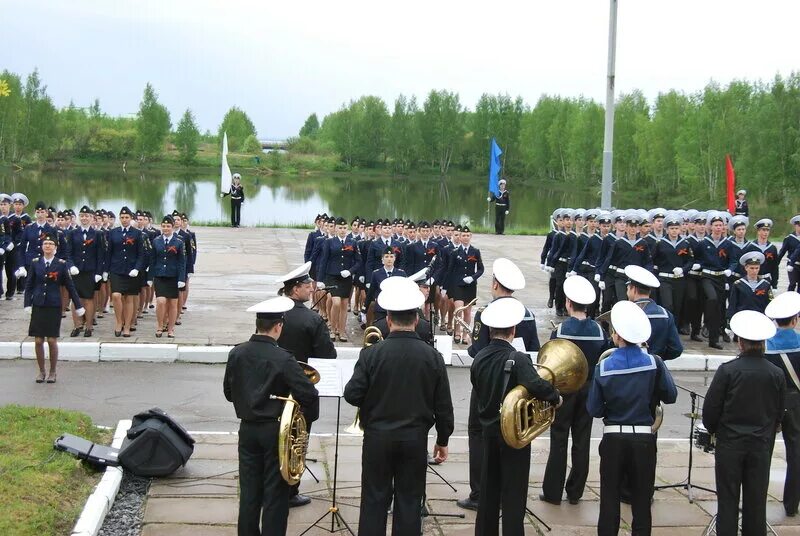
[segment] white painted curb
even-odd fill
[[[59,361],[79,361],[98,362],[100,357],[100,342],[60,342],[58,346],[58,353]],[[21,357],[24,359],[35,359],[34,342],[23,342],[21,346]],[[49,351],[45,348],[45,356]]]
[[[177,362],[197,363],[226,363],[229,353],[233,346],[178,346]]]
[[[80,515],[72,531],[70,536],[96,536],[103,524],[105,518],[113,504],[119,489],[124,470],[120,467],[107,467],[103,476],[93,492],[88,498]],[[111,446],[115,448],[120,448],[128,430],[132,424],[132,420],[119,420]]]
[[[21,342],[0,342],[0,359],[16,359],[20,358],[21,352]]]
[[[153,362],[174,362],[178,356],[178,346],[175,344],[156,344],[134,343],[103,343],[100,348],[100,361],[130,361]]]

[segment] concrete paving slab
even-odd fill
[[[191,460],[205,459],[218,460],[225,460],[236,459],[238,455],[238,445],[234,443],[224,444],[212,444],[200,442],[195,444],[195,448]]]
[[[233,498],[163,498],[149,497],[146,504],[143,522],[148,523],[209,524],[235,524],[238,516],[238,500]]]
[[[230,477],[238,472],[238,459],[216,460],[195,459],[191,458],[184,467],[180,468],[171,475],[169,479],[206,478]]]
[[[161,480],[154,481],[148,493],[150,497],[203,497],[238,496],[238,480],[234,479],[223,479],[210,479],[199,482],[182,482],[174,480],[168,482]]]
[[[225,526],[215,525],[179,524],[172,523],[160,524],[149,523],[144,525],[141,536],[237,536],[237,530],[235,525],[229,525]]]

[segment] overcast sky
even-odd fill
[[[542,93],[589,97],[604,103],[609,5],[607,0],[498,0],[474,2],[436,0],[393,2],[341,1],[137,0],[0,0],[2,68],[24,75],[37,66],[57,106],[66,106],[72,98],[77,106],[88,106],[96,96],[105,112],[114,115],[136,112],[145,82],[151,82],[170,111],[174,125],[187,107],[193,110],[202,129],[216,130],[227,108],[237,105],[251,116],[262,139],[295,135],[310,112],[322,117],[353,98],[368,94],[381,96],[390,108],[398,94],[416,95],[421,103],[430,88],[456,90],[463,104],[472,108],[482,92],[519,95],[532,106]],[[734,79],[771,80],[775,74],[800,69],[799,2],[795,0],[673,0],[669,1],[619,0],[617,59],[617,93],[639,88],[651,99],[671,87],[693,93],[712,79],[724,84]]]

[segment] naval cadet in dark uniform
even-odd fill
[[[238,535],[243,536],[285,534],[287,529],[290,486],[281,476],[278,453],[278,442],[280,419],[285,401],[271,399],[271,395],[286,397],[290,395],[297,401],[308,423],[317,419],[319,412],[318,392],[292,354],[277,345],[284,322],[284,314],[294,306],[293,301],[285,297],[277,297],[258,304],[247,310],[256,313],[256,332],[249,341],[238,345],[230,351],[224,377],[223,388],[226,399],[234,404],[236,415],[241,421],[238,433],[239,479],[240,494],[239,498]]]
[[[284,314],[284,324],[280,339],[278,341],[279,345],[293,354],[298,361],[307,362],[309,358],[335,359],[337,355],[327,325],[320,315],[305,305],[311,298],[314,290],[313,280],[310,276],[311,263],[310,261],[278,278],[276,282],[283,284],[278,293],[293,300],[293,308]]]
[[[715,466],[718,510],[716,524],[717,533],[723,535],[737,535],[739,523],[739,503],[742,498],[741,527],[743,536],[766,534],[766,505],[771,459],[776,432],[784,415],[786,384],[783,371],[764,358],[765,341],[775,335],[776,329],[772,321],[763,314],[755,311],[740,311],[731,320],[731,329],[738,338],[739,355],[734,359],[720,365],[707,391],[702,410],[703,424],[710,433],[716,435]]]
[[[778,257],[779,264],[785,255],[788,260],[792,258],[794,253],[800,248],[800,215],[796,215],[790,219],[790,224],[794,227],[794,231],[786,236],[783,241]],[[787,273],[789,282],[787,290],[793,291],[798,289],[798,277],[800,270],[796,271],[795,266],[791,263],[787,263]]]
[[[468,433],[470,492],[468,498],[456,501],[459,507],[476,511],[479,504],[483,454],[483,430],[479,417],[477,393],[473,388],[471,394],[468,421]],[[494,301],[513,297],[513,292],[525,288],[525,279],[520,269],[511,261],[505,258],[499,258],[493,261],[491,294]],[[532,312],[525,307],[525,315],[516,327],[515,337],[528,352],[538,351],[540,347],[535,320]],[[490,327],[481,321],[484,306],[476,312],[473,326],[472,343],[468,348],[468,354],[473,358],[490,343]]]
[[[625,236],[619,238],[613,242],[604,260],[598,264],[598,269],[595,278],[601,289],[605,290],[605,277],[608,273],[613,276],[614,286],[614,292],[617,300],[623,300],[626,294],[627,280],[624,272],[627,265],[636,265],[651,270],[653,265],[650,247],[644,239],[638,233],[638,227],[643,222],[635,210],[631,210],[624,215],[625,225]]]
[[[425,317],[423,309],[417,309],[418,320],[415,331],[421,339],[430,345],[434,344],[433,332],[431,322]],[[426,302],[429,295],[431,282],[427,275],[428,269],[424,268],[408,277],[408,280],[415,282],[425,298]],[[384,317],[376,321],[373,325],[379,329],[384,339],[390,334],[387,318]],[[383,280],[393,282],[400,279],[396,278]],[[382,289],[383,291],[388,283],[385,283]]]
[[[231,200],[231,227],[240,227],[241,213],[241,207],[245,200],[244,188],[241,182],[241,175],[235,172],[232,176],[232,182],[229,191],[220,194],[220,197],[230,196]]]
[[[773,223],[771,219],[767,218],[762,218],[755,223],[755,227],[757,231],[757,237],[749,242],[742,251],[742,254],[754,251],[761,252],[764,256],[764,260],[761,265],[760,269],[759,276],[769,281],[773,289],[777,289],[779,274],[779,264],[777,247],[769,241],[769,237]]]
[[[565,490],[569,504],[577,504],[582,497],[589,472],[590,444],[592,418],[587,411],[586,403],[595,368],[600,356],[609,346],[609,342],[600,324],[588,317],[587,309],[596,301],[596,290],[589,280],[580,276],[570,276],[565,282],[566,306],[569,318],[557,326],[551,335],[551,339],[566,339],[576,344],[581,350],[587,361],[589,373],[586,384],[575,393],[564,395],[562,405],[556,413],[554,422],[550,428],[550,449],[539,499],[552,504],[560,504]],[[572,433],[571,468],[567,477],[568,439]]]
[[[32,219],[24,210],[29,203],[27,196],[19,192],[11,194],[12,200],[13,212],[8,217],[8,225],[14,247],[17,253],[12,255],[13,259],[11,273],[15,282],[15,290],[17,294],[22,294],[24,290],[25,276],[21,274],[25,271],[19,269],[24,267],[23,259],[20,259],[18,253],[22,244],[23,231],[27,226],[32,224]],[[9,273],[8,264],[5,272]],[[7,293],[6,297],[8,300],[9,296]]]
[[[692,269],[698,268],[701,270],[700,291],[705,297],[705,309],[704,316],[709,335],[708,346],[719,350],[723,348],[719,340],[723,330],[723,320],[725,316],[726,292],[727,279],[731,276],[736,266],[735,261],[731,259],[731,246],[724,234],[725,224],[721,215],[715,213],[709,215],[708,220],[711,226],[711,235],[699,241],[694,251],[695,257],[695,264]]]
[[[66,238],[67,244],[66,260],[78,294],[86,313],[83,318],[79,317],[73,309],[73,315],[74,329],[70,332],[70,337],[77,337],[82,330],[85,337],[91,337],[93,333],[93,321],[95,317],[95,304],[94,299],[95,287],[100,280],[104,271],[105,253],[100,233],[92,225],[95,213],[88,206],[84,205],[79,212],[80,225],[67,232]]]
[[[651,324],[651,335],[647,342],[648,352],[659,357],[664,360],[671,360],[680,356],[684,350],[678,332],[676,323],[672,313],[659,305],[649,297],[652,291],[659,288],[660,282],[651,271],[635,265],[629,265],[624,272],[628,279],[627,290],[627,299],[641,306]]]
[[[495,232],[498,236],[504,234],[505,226],[505,217],[510,213],[510,199],[508,190],[506,188],[507,181],[504,179],[500,179],[498,183],[499,191],[497,195],[490,192],[490,196],[486,200],[495,203]]]
[[[55,384],[58,355],[58,342],[62,313],[61,287],[66,288],[78,315],[82,317],[85,313],[71,278],[66,261],[56,256],[58,238],[55,230],[50,230],[41,238],[42,255],[32,259],[29,267],[24,294],[24,309],[31,314],[28,335],[34,338],[34,347],[39,373],[35,382],[40,383],[45,382],[44,342],[48,344],[50,367],[46,382]]]
[[[678,316],[682,313],[685,293],[686,276],[694,263],[693,251],[690,242],[680,235],[680,229],[682,218],[676,213],[672,212],[667,214],[664,220],[666,231],[665,235],[655,242],[653,250],[653,264],[658,267],[657,275],[661,284],[659,288],[659,304],[675,316],[677,325],[683,325]]]
[[[7,291],[5,295],[7,300],[12,299],[15,289],[15,285],[13,273],[16,267],[13,258],[12,252],[14,248],[9,222],[10,210],[12,197],[5,193],[0,193],[0,299],[3,295],[2,280],[2,273],[5,269],[6,277]]]
[[[454,428],[454,417],[448,377],[441,354],[420,339],[414,331],[418,316],[416,310],[424,304],[424,297],[415,284],[405,278],[387,287],[378,297],[381,306],[388,311],[389,335],[385,340],[362,349],[352,377],[345,387],[344,396],[347,402],[358,407],[364,431],[359,528],[359,534],[382,535],[386,533],[387,512],[393,499],[392,535],[401,536],[419,536],[422,527],[421,506],[425,490],[425,475],[427,467],[427,433],[433,425],[437,428],[433,456],[436,463],[447,460],[449,438]]]
[[[656,439],[651,429],[654,419],[651,405],[655,399],[669,404],[676,402],[677,390],[670,373],[661,358],[647,353],[641,346],[651,337],[651,325],[644,311],[637,305],[629,301],[619,301],[611,310],[612,339],[617,348],[610,356],[596,365],[586,407],[591,416],[604,419],[604,433],[599,449],[601,459],[600,468],[600,509],[598,523],[598,536],[618,535],[620,520],[620,497],[623,478],[627,477],[632,493],[632,532],[636,534],[649,534],[652,526],[651,509],[651,496],[655,479],[656,453]]]
[[[734,215],[742,215],[746,217],[749,216],[749,208],[747,200],[745,198],[747,193],[744,189],[737,191],[737,197],[735,201],[735,211]]]
[[[498,534],[499,514],[503,511],[503,535],[522,535],[527,496],[531,450],[531,444],[519,449],[507,445],[500,430],[500,409],[503,399],[510,390],[519,385],[526,387],[531,396],[559,407],[562,400],[556,388],[538,375],[532,364],[529,354],[516,351],[511,344],[515,336],[515,328],[525,315],[525,307],[516,298],[505,298],[492,301],[482,313],[482,322],[490,327],[491,342],[477,354],[471,366],[470,375],[473,390],[476,394],[479,419],[483,428],[483,454],[479,504],[475,532],[477,536]]]
[[[556,288],[555,280],[552,273],[546,269],[546,261],[555,239],[555,236],[561,232],[561,212],[563,209],[559,208],[554,211],[551,217],[551,221],[553,228],[547,234],[540,258],[540,268],[549,274],[548,287],[549,291],[549,295],[547,303],[547,308],[552,308],[554,303]]]
[[[727,322],[738,312],[744,310],[752,310],[764,313],[773,296],[769,280],[760,278],[759,272],[764,261],[764,255],[758,251],[749,251],[741,256],[739,263],[744,267],[745,275],[735,281],[731,287],[728,299]]]
[[[563,292],[563,284],[569,269],[570,257],[576,248],[578,238],[577,234],[572,228],[575,212],[571,209],[564,209],[561,214],[561,222],[563,226],[563,232],[556,234],[554,238],[552,246],[549,251],[545,265],[545,269],[550,272],[555,279],[555,303],[557,316],[566,316],[565,303],[565,298]]]
[[[777,323],[777,333],[766,342],[766,359],[784,371],[787,388],[784,405],[785,411],[781,423],[781,432],[784,440],[787,464],[783,497],[783,503],[786,515],[792,517],[796,516],[800,502],[800,380],[797,375],[800,371],[800,335],[795,330],[800,312],[800,294],[794,291],[789,291],[776,297],[766,308],[766,315]]]

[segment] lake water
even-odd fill
[[[472,224],[493,225],[494,209],[487,215],[486,178],[456,178],[371,176],[360,173],[356,175],[273,176],[243,175],[246,200],[242,210],[242,225],[288,225],[307,224],[320,212],[352,218],[356,215],[370,219],[381,217],[402,217],[414,220],[446,218]],[[217,173],[185,174],[173,172],[122,173],[120,169],[82,168],[48,172],[28,171],[0,173],[0,191],[10,193],[18,191],[26,194],[33,204],[39,200],[58,208],[72,208],[77,211],[83,204],[117,212],[124,204],[133,209],[150,210],[156,218],[175,209],[187,212],[193,222],[230,222],[230,200],[219,198],[219,179]],[[546,227],[553,209],[563,206],[588,208],[599,204],[598,192],[585,192],[521,184],[516,186],[512,182],[510,186],[512,210],[507,219],[507,227]],[[750,196],[751,215],[761,217],[767,216],[776,220],[776,232],[789,231],[787,221],[800,208],[797,196],[768,208],[755,196]],[[653,206],[657,200],[645,199],[635,193],[614,200],[620,206]],[[659,205],[670,205],[662,200]]]

